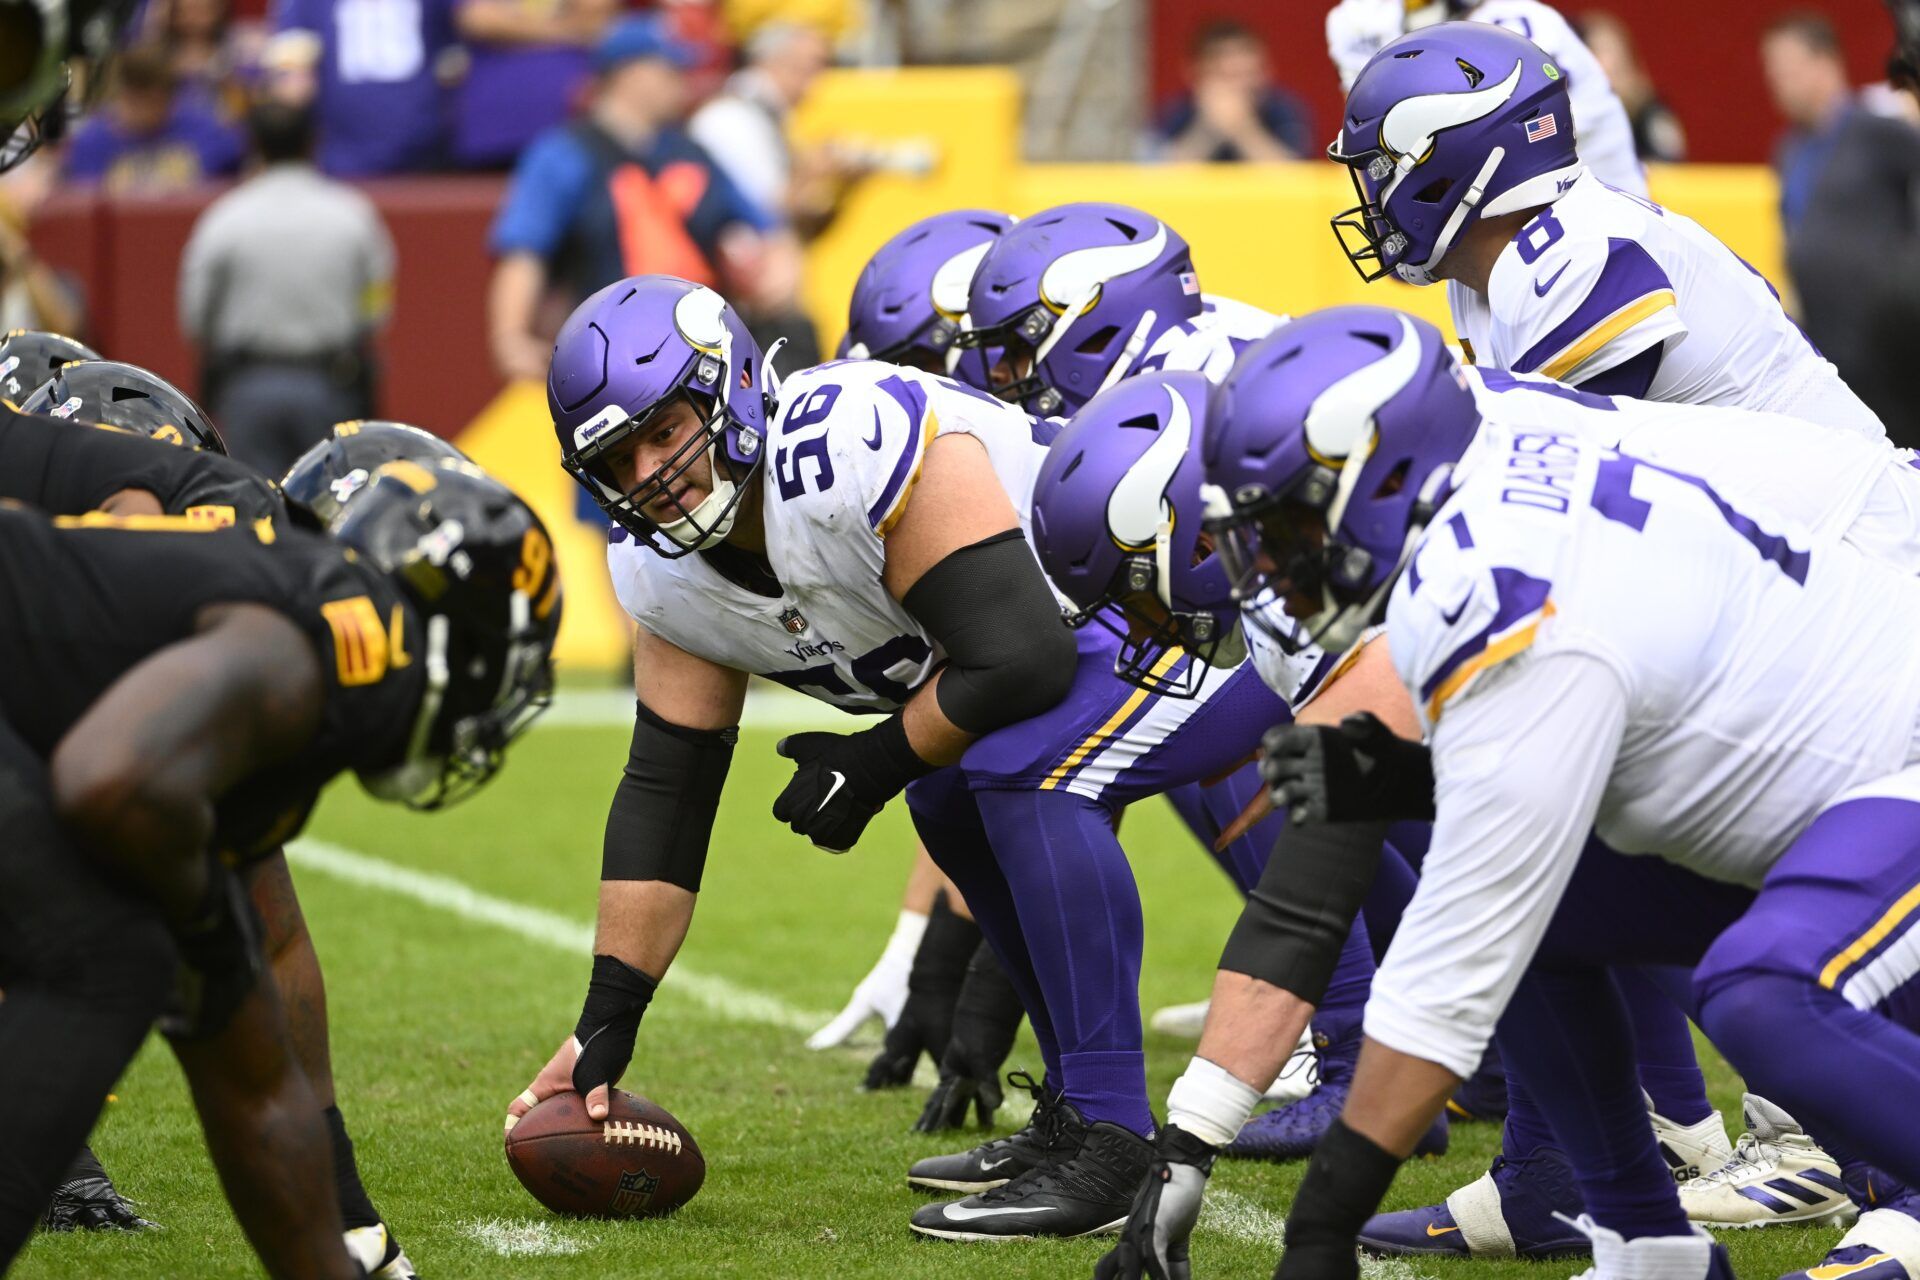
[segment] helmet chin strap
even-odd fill
[[[1143,313],[1126,343],[1107,373],[1095,394],[1103,392],[1118,382],[1131,371],[1147,343],[1149,334],[1158,314],[1151,308]]]
[[[1432,285],[1440,280],[1434,273],[1472,213],[1480,204],[1486,187],[1504,157],[1505,147],[1495,147],[1489,154],[1468,190],[1451,214],[1436,241],[1434,250],[1421,265],[1402,263],[1395,267],[1396,274],[1405,282],[1418,285]]]

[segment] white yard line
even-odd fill
[[[423,872],[321,840],[308,838],[295,841],[286,851],[295,866],[426,905],[473,922],[490,925],[535,943],[585,959],[592,954],[593,926],[543,909],[489,895],[450,877]],[[659,1000],[668,1011],[683,996],[711,1012],[730,1021],[761,1024],[808,1034],[830,1019],[831,1014],[799,1008],[774,995],[744,987],[725,978],[698,972],[679,962],[672,969],[671,981],[663,984]]]
[[[1208,1189],[1197,1225],[1200,1230],[1217,1232],[1247,1242],[1272,1246],[1276,1257],[1283,1244],[1285,1221],[1283,1215],[1263,1207],[1246,1196],[1217,1188]],[[1370,1280],[1426,1280],[1405,1260],[1362,1258],[1361,1273]]]
[[[551,1223],[529,1220],[514,1220],[492,1218],[470,1220],[461,1224],[461,1232],[502,1257],[568,1255],[578,1253],[591,1246]]]

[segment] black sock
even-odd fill
[[[382,1222],[381,1216],[372,1204],[361,1182],[355,1159],[353,1142],[347,1133],[342,1114],[337,1106],[330,1106],[322,1112],[332,1147],[335,1183],[345,1227],[351,1229],[376,1225]],[[393,1235],[389,1226],[389,1239]]]

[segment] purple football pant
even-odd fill
[[[1532,967],[1520,985],[1496,1034],[1507,1069],[1508,1113],[1502,1146],[1509,1157],[1522,1157],[1547,1144],[1567,1154],[1590,1211],[1602,1224],[1632,1236],[1686,1230],[1668,1169],[1647,1122],[1642,1087],[1663,1115],[1686,1124],[1710,1112],[1684,1008],[1674,995],[1688,996],[1683,966],[1698,952],[1698,931],[1730,923],[1752,898],[1750,892],[1711,882],[1657,859],[1624,857],[1591,840]],[[1396,832],[1368,908],[1373,923],[1380,899],[1416,869],[1425,848],[1411,833]],[[1648,967],[1615,966],[1624,928],[1635,935]]]
[[[1254,748],[1265,729],[1289,716],[1285,702],[1265,688],[1250,667],[1213,675],[1199,699],[1181,700],[1145,693],[1112,673],[1112,641],[1085,628],[1075,686],[1059,707],[981,738],[956,767],[919,780],[906,793],[917,829],[938,866],[954,880],[1027,1006],[1050,1080],[1089,1122],[1112,1121],[1144,1135],[1150,1132],[1138,990],[1142,932],[1138,891],[1113,823],[1125,804],[1231,770]],[[1242,839],[1243,848],[1224,861],[1244,892],[1258,876],[1284,818],[1276,814]]]
[[[1920,1172],[1920,1014],[1920,935],[1911,928],[1920,902],[1920,802],[1878,797],[1847,800],[1822,814],[1771,869],[1758,892],[1714,882],[1652,857],[1625,857],[1591,845],[1501,1031],[1503,1050],[1513,1046],[1523,1078],[1549,1116],[1596,1219],[1628,1236],[1681,1229],[1655,1189],[1656,1165],[1640,1141],[1647,1129],[1624,1123],[1636,1100],[1633,1079],[1590,1042],[1624,1003],[1596,988],[1593,961],[1603,957],[1646,965],[1689,965],[1695,1019],[1753,1089],[1785,1107],[1852,1173],[1868,1161],[1909,1185]]]

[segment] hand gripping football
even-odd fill
[[[705,1160],[689,1131],[665,1109],[642,1097],[616,1089],[611,1091],[608,1119],[599,1123],[589,1118],[581,1095],[570,1091],[554,1095],[532,1108],[506,1136],[505,1153],[515,1176],[540,1203],[558,1214],[592,1217],[653,1217],[674,1211],[693,1197],[705,1180]]]

